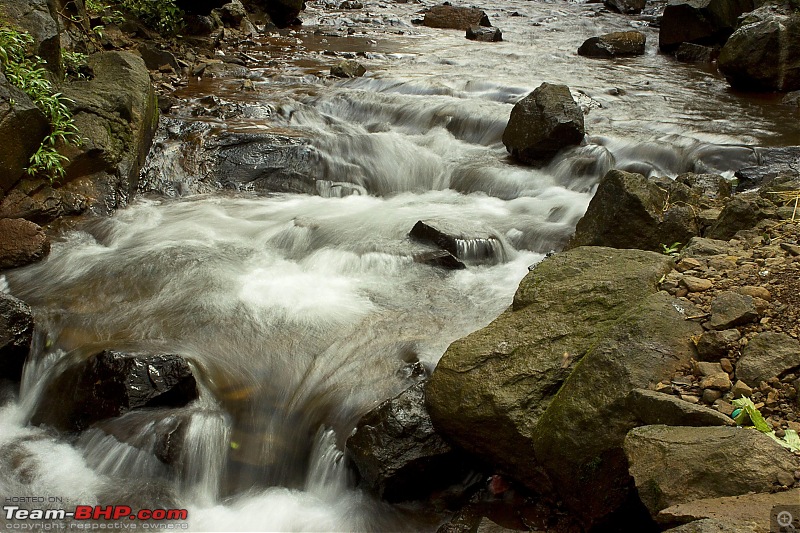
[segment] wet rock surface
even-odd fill
[[[601,58],[643,55],[645,51],[646,37],[642,32],[630,31],[628,32],[618,32],[607,34],[597,37],[593,37],[585,41],[578,50],[578,54],[584,56]]]
[[[583,113],[572,97],[569,88],[563,85],[544,83],[515,105],[503,135],[503,143],[513,158],[526,163],[533,164],[549,160],[561,149],[581,143],[585,134]]]
[[[410,238],[419,242],[434,245],[447,252],[460,261],[481,262],[501,262],[505,259],[501,240],[490,228],[472,224],[438,219],[436,220],[420,220],[412,228],[409,234]]]
[[[674,50],[682,43],[687,42],[697,44],[723,44],[737,27],[738,17],[754,8],[753,0],[679,0],[668,4],[665,8],[660,27],[659,40],[659,45],[662,51],[668,52]]]
[[[28,355],[33,335],[34,322],[31,308],[22,301],[4,293],[0,292],[0,380],[9,380],[13,382],[20,382],[24,363]]]
[[[497,28],[490,28],[479,26],[470,26],[466,31],[466,39],[475,41],[488,42],[499,42],[503,40],[501,30]]]
[[[32,423],[48,425],[63,431],[80,431],[101,420],[117,416],[138,408],[166,406],[176,407],[185,405],[198,397],[196,381],[187,362],[180,355],[160,354],[153,355],[125,353],[111,350],[107,350],[67,367],[48,384],[45,393],[32,418]]]
[[[423,25],[434,28],[466,30],[473,26],[482,26],[486,27],[491,26],[489,19],[485,12],[480,9],[447,5],[432,6],[425,14],[423,21]]]
[[[15,268],[39,261],[46,257],[50,249],[50,242],[40,226],[32,222],[18,218],[1,218],[0,223],[0,270]]]
[[[444,441],[434,428],[426,409],[424,395],[425,383],[420,383],[382,404],[360,419],[353,434],[348,438],[346,448],[350,457],[354,461],[364,483],[379,496],[389,501],[399,501],[424,498],[432,492],[460,482],[468,472],[468,462],[465,456]]]

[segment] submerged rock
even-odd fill
[[[646,4],[646,0],[603,0],[603,4],[608,8],[614,11],[625,14],[636,14],[641,13]]]
[[[181,356],[172,354],[139,354],[106,350],[69,367],[50,381],[32,419],[33,424],[46,424],[63,431],[80,431],[103,419],[114,417],[135,409],[146,407],[180,407],[199,397],[196,382],[188,363]]]
[[[541,163],[547,161],[564,148],[580,144],[583,140],[585,133],[583,112],[573,99],[568,86],[544,83],[530,94],[515,104],[502,138],[503,143],[514,158],[526,163]]]
[[[630,471],[635,480],[639,496],[655,518],[662,509],[699,499],[741,495],[751,492],[767,492],[780,483],[778,479],[792,474],[800,465],[800,461],[789,451],[767,436],[754,429],[717,427],[696,428],[655,425],[633,429],[625,439],[625,452],[630,464]]]
[[[488,17],[484,11],[474,8],[461,7],[449,5],[440,5],[432,7],[427,11],[423,20],[423,25],[429,27],[436,28],[466,30],[473,26],[482,26],[487,27],[491,26]]]
[[[6,379],[15,382],[20,382],[24,364],[30,349],[34,325],[32,310],[26,303],[0,291],[0,380]]]
[[[435,430],[425,407],[424,392],[425,383],[419,383],[392,399],[386,401],[361,418],[354,432],[347,440],[346,448],[366,485],[380,497],[392,502],[424,498],[434,491],[439,490],[462,480],[467,471],[465,457],[442,439]]]
[[[354,60],[344,60],[330,67],[330,74],[333,76],[343,78],[354,78],[363,76],[366,72],[366,68],[358,62]]]
[[[13,219],[0,219],[0,270],[19,267],[42,260],[50,252],[50,241],[40,226],[32,222],[18,218]]]
[[[585,41],[578,49],[578,54],[583,56],[603,58],[642,55],[645,53],[646,36],[641,32],[635,31],[628,31],[624,32],[614,32],[597,37],[593,37]]]
[[[746,12],[751,11],[754,7],[753,0],[673,0],[665,7],[660,26],[659,45],[662,51],[669,52],[674,50],[682,43],[687,42],[704,45],[723,44],[736,28],[739,16]]]
[[[753,91],[791,91],[800,89],[800,13],[791,11],[783,13],[776,10],[774,6],[764,6],[747,15],[740,26],[730,37],[721,50],[718,61],[719,70],[724,74],[731,86],[737,89]]]
[[[681,43],[675,52],[675,56],[678,61],[689,63],[712,63],[719,53],[718,49],[692,43]]]
[[[408,235],[417,242],[432,244],[446,251],[460,261],[483,262],[501,262],[505,260],[505,252],[503,244],[497,234],[487,227],[466,223],[454,223],[444,220],[439,219],[435,220],[421,220],[416,223]]]
[[[466,31],[466,39],[471,40],[485,42],[499,42],[503,40],[501,30],[497,28],[490,28],[478,26],[470,26]]]

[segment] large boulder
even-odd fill
[[[752,386],[756,386],[763,382],[768,381],[800,366],[800,341],[784,333],[774,332],[761,332],[752,337],[744,349],[736,367],[736,374],[737,378]]]
[[[16,382],[20,381],[25,360],[29,352],[33,332],[34,322],[31,308],[23,302],[0,291],[0,380],[4,379]]]
[[[42,140],[49,132],[49,123],[44,115],[24,92],[9,84],[4,74],[0,72],[0,144],[3,148],[0,152],[0,196],[11,189],[23,176],[29,164],[29,160],[41,144]]]
[[[186,360],[179,355],[128,353],[111,350],[106,350],[66,368],[49,382],[31,420],[33,424],[45,424],[63,431],[80,431],[101,420],[118,416],[132,410],[147,407],[181,407],[198,397],[196,381]]]
[[[695,428],[654,425],[633,429],[625,439],[624,448],[640,498],[654,517],[662,510],[675,505],[701,499],[740,495],[752,492],[767,492],[782,484],[780,480],[786,478],[791,479],[800,462],[792,453],[764,434],[754,429],[718,427]]]
[[[23,219],[14,219],[0,219],[0,270],[15,268],[39,261],[49,253],[51,243],[41,227],[34,223]]]
[[[614,11],[625,14],[636,14],[641,13],[645,6],[647,0],[604,0],[603,2],[606,7]]]
[[[361,418],[354,432],[347,440],[346,448],[366,485],[379,496],[389,501],[399,501],[422,498],[435,491],[461,481],[465,474],[465,463],[463,455],[455,450],[436,432],[425,407],[424,392],[424,383],[419,383],[380,405]]]
[[[615,32],[596,37],[589,38],[579,47],[578,54],[583,56],[604,58],[643,55],[645,52],[646,36],[641,32],[637,31],[627,31],[625,32]]]
[[[564,85],[544,83],[516,104],[512,110],[509,121],[503,134],[502,141],[511,155],[524,163],[545,163],[563,148],[580,144],[584,138],[585,132],[583,113],[573,98],[568,87]]]
[[[700,232],[694,209],[681,203],[669,206],[670,192],[642,175],[613,169],[602,178],[585,214],[577,224],[575,233],[568,246],[607,246],[619,248],[634,248],[657,251],[675,242],[686,243]]]
[[[507,471],[536,490],[541,490],[538,466],[534,459],[534,443],[537,437],[537,424],[572,371],[596,343],[605,337],[620,317],[655,292],[658,279],[671,269],[669,257],[649,252],[592,247],[584,247],[551,256],[537,265],[520,284],[511,307],[488,326],[453,343],[441,358],[429,382],[426,397],[430,414],[435,426],[447,438],[466,450]],[[614,387],[620,379],[615,375],[607,384]],[[646,387],[648,383],[639,383],[636,388]]]
[[[94,73],[92,80],[77,80],[64,87],[63,92],[72,102],[70,107],[84,143],[80,147],[69,146],[62,151],[70,160],[66,166],[65,189],[92,199],[92,209],[97,212],[108,213],[127,204],[128,199],[137,189],[139,172],[149,151],[158,122],[157,100],[150,79],[149,71],[141,57],[129,52],[102,52],[89,56],[88,63]]]
[[[473,26],[482,26],[489,27],[491,24],[485,12],[479,9],[447,5],[432,6],[425,14],[423,21],[424,26],[436,28],[466,30]]]
[[[718,61],[719,68],[733,88],[754,91],[791,91],[800,89],[800,12],[781,12],[772,6],[765,6],[747,15],[741,25],[729,38],[722,49]]]
[[[754,7],[753,0],[670,0],[664,11],[660,26],[659,45],[662,51],[669,52],[674,50],[682,43],[687,42],[706,45],[723,44],[736,28],[739,16],[746,12],[751,11]]]
[[[643,302],[629,308],[628,312],[603,333],[562,387],[533,430],[534,457],[566,504],[589,528],[606,520],[616,511],[637,501],[622,446],[626,434],[640,423],[641,409],[630,409],[632,390],[653,388],[659,381],[671,378],[678,369],[688,363],[694,355],[691,337],[702,333],[702,327],[686,318],[698,311],[690,305],[677,305],[674,298],[663,292],[648,296]]]

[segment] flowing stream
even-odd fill
[[[262,38],[245,49],[254,65],[249,76],[255,91],[242,91],[242,79],[194,80],[178,94],[192,101],[167,119],[143,177],[141,198],[111,218],[89,220],[55,244],[47,261],[7,274],[8,291],[35,306],[39,329],[19,393],[0,406],[0,495],[59,497],[69,505],[124,504],[134,507],[188,508],[191,531],[369,531],[434,530],[438,519],[416,513],[413,506],[390,506],[359,490],[343,456],[344,442],[362,414],[432,370],[449,343],[489,323],[508,306],[520,280],[547,252],[561,248],[585,210],[600,176],[613,167],[672,177],[685,171],[731,173],[756,159],[752,147],[800,144],[800,134],[775,97],[735,95],[716,72],[678,63],[656,52],[657,31],[639,19],[603,12],[601,4],[554,1],[488,0],[481,5],[504,34],[505,43],[471,43],[460,31],[427,29],[410,23],[429,2],[407,4],[367,0],[363,10],[339,11],[332,2],[309,2],[302,29]],[[190,360],[201,387],[201,398],[182,409],[136,411],[102,422],[73,439],[27,424],[47,382],[63,357],[87,357],[106,348],[178,353]],[[227,133],[265,134],[295,141],[310,191],[264,194],[247,185],[219,190],[218,176],[201,174],[188,158],[185,144],[164,132],[178,122],[204,128],[208,138]],[[500,140],[513,103],[544,81],[567,84],[586,113],[587,145],[566,151],[544,168],[521,167],[510,161]],[[492,231],[494,261],[481,261],[487,241],[465,239],[458,250],[468,269],[448,272],[413,260],[421,248],[407,237],[416,221],[432,219]],[[623,60],[592,60],[576,56],[577,47],[590,36],[634,27],[647,33],[647,55]],[[178,459],[170,466],[157,459],[155,434],[178,423],[186,429]],[[330,64],[344,57],[356,57],[370,69],[366,77],[343,81],[323,76]],[[211,94],[239,110],[228,117],[197,115]]]

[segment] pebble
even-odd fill
[[[752,388],[742,381],[739,380],[732,386],[731,391],[734,399],[744,397],[751,397],[753,393]]]
[[[736,291],[740,294],[747,295],[755,298],[759,298],[763,300],[770,301],[772,298],[770,291],[764,287],[748,285],[737,287]]]
[[[724,371],[729,374],[733,374],[734,370],[732,363],[731,363],[730,359],[726,358],[721,358],[720,361],[720,365],[723,371]]]
[[[708,290],[712,288],[713,284],[711,280],[696,277],[694,276],[684,276],[681,280],[681,284],[690,292],[703,292]]]

